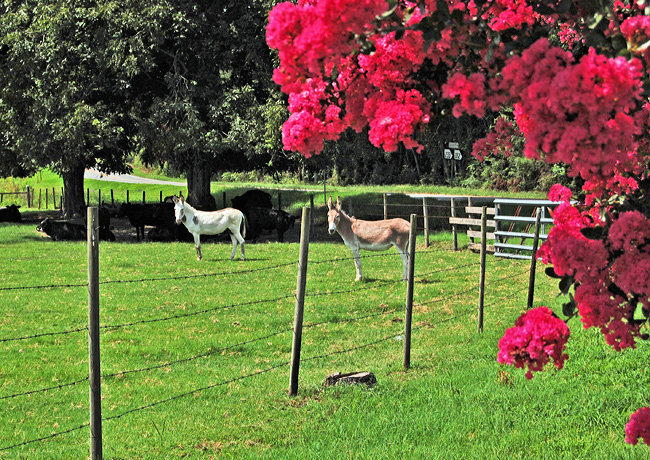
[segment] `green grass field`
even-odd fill
[[[624,426],[632,412],[650,401],[649,349],[646,343],[620,354],[611,350],[597,331],[585,331],[577,320],[570,323],[569,358],[563,370],[550,369],[527,382],[522,371],[496,363],[497,341],[526,306],[528,262],[488,258],[485,331],[477,334],[478,255],[469,251],[452,252],[449,233],[437,233],[428,249],[418,240],[411,368],[402,369],[402,338],[406,284],[399,281],[402,265],[395,251],[362,258],[365,280],[355,284],[353,261],[339,237],[320,238],[310,246],[299,395],[287,396],[298,254],[298,243],[247,244],[247,261],[229,261],[230,243],[204,244],[204,260],[197,263],[192,243],[100,243],[100,267],[103,436],[105,459],[204,458],[440,458],[587,459],[649,458],[650,448],[624,443]],[[32,224],[0,224],[0,274],[0,458],[84,458],[89,456],[88,351],[84,328],[87,321],[86,246],[84,242],[54,242],[39,235]],[[372,388],[349,386],[323,387],[328,373],[372,370],[379,382]],[[535,303],[561,310],[556,284],[538,270]],[[69,333],[14,340],[9,339],[65,331]],[[60,284],[72,286],[6,289]]]

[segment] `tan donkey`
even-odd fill
[[[328,200],[328,233],[338,232],[345,244],[349,247],[353,254],[356,271],[356,281],[362,280],[362,274],[359,250],[362,249],[376,251],[382,251],[394,246],[400,254],[403,264],[403,280],[407,279],[408,254],[407,249],[409,239],[410,225],[406,220],[399,218],[375,221],[367,221],[348,216],[341,208],[341,201],[339,196],[335,206],[333,202],[331,195]]]

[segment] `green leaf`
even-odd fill
[[[573,283],[573,281],[572,277],[563,277],[559,284],[559,289],[562,294],[568,294],[568,292],[570,288]]]
[[[561,277],[555,273],[554,268],[551,266],[550,266],[545,269],[545,274],[551,278],[560,279]]]
[[[604,227],[603,227],[597,226],[599,227],[589,227],[581,229],[581,231],[582,235],[589,239],[594,240],[599,240],[603,239],[604,235]]]

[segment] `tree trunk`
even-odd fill
[[[201,210],[212,211],[217,209],[216,202],[210,191],[210,180],[212,172],[209,168],[198,165],[194,165],[186,170],[186,173],[188,185],[188,193],[187,202],[194,207]]]
[[[72,218],[76,214],[80,216],[84,216],[86,207],[84,193],[84,175],[85,169],[83,165],[75,166],[62,173],[62,177],[64,185],[63,204],[63,218]]]

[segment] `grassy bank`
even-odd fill
[[[496,363],[497,341],[526,305],[527,262],[488,258],[485,333],[476,333],[478,254],[450,251],[450,235],[440,232],[427,250],[420,239],[417,252],[412,368],[402,369],[404,283],[398,281],[402,266],[394,251],[362,259],[366,281],[356,284],[349,251],[336,239],[311,244],[299,395],[287,396],[298,244],[267,243],[247,246],[248,260],[229,262],[230,244],[205,244],[203,262],[197,263],[191,243],[100,243],[104,450],[106,458],[327,458],[649,458],[650,448],[624,444],[624,426],[631,412],[650,401],[649,347],[644,343],[625,353],[614,353],[596,331],[584,331],[578,322],[571,322],[570,358],[562,371],[551,369],[528,382],[520,371]],[[88,454],[88,412],[86,317],[86,248],[83,242],[53,242],[38,235],[31,224],[0,224],[2,289],[0,293],[0,448],[29,443],[0,453],[0,458],[85,458]],[[332,372],[373,371],[379,382],[373,387],[323,387],[324,377]],[[557,286],[539,271],[535,305],[545,304],[559,311],[563,299],[556,296]],[[53,435],[52,439],[28,442]]]

